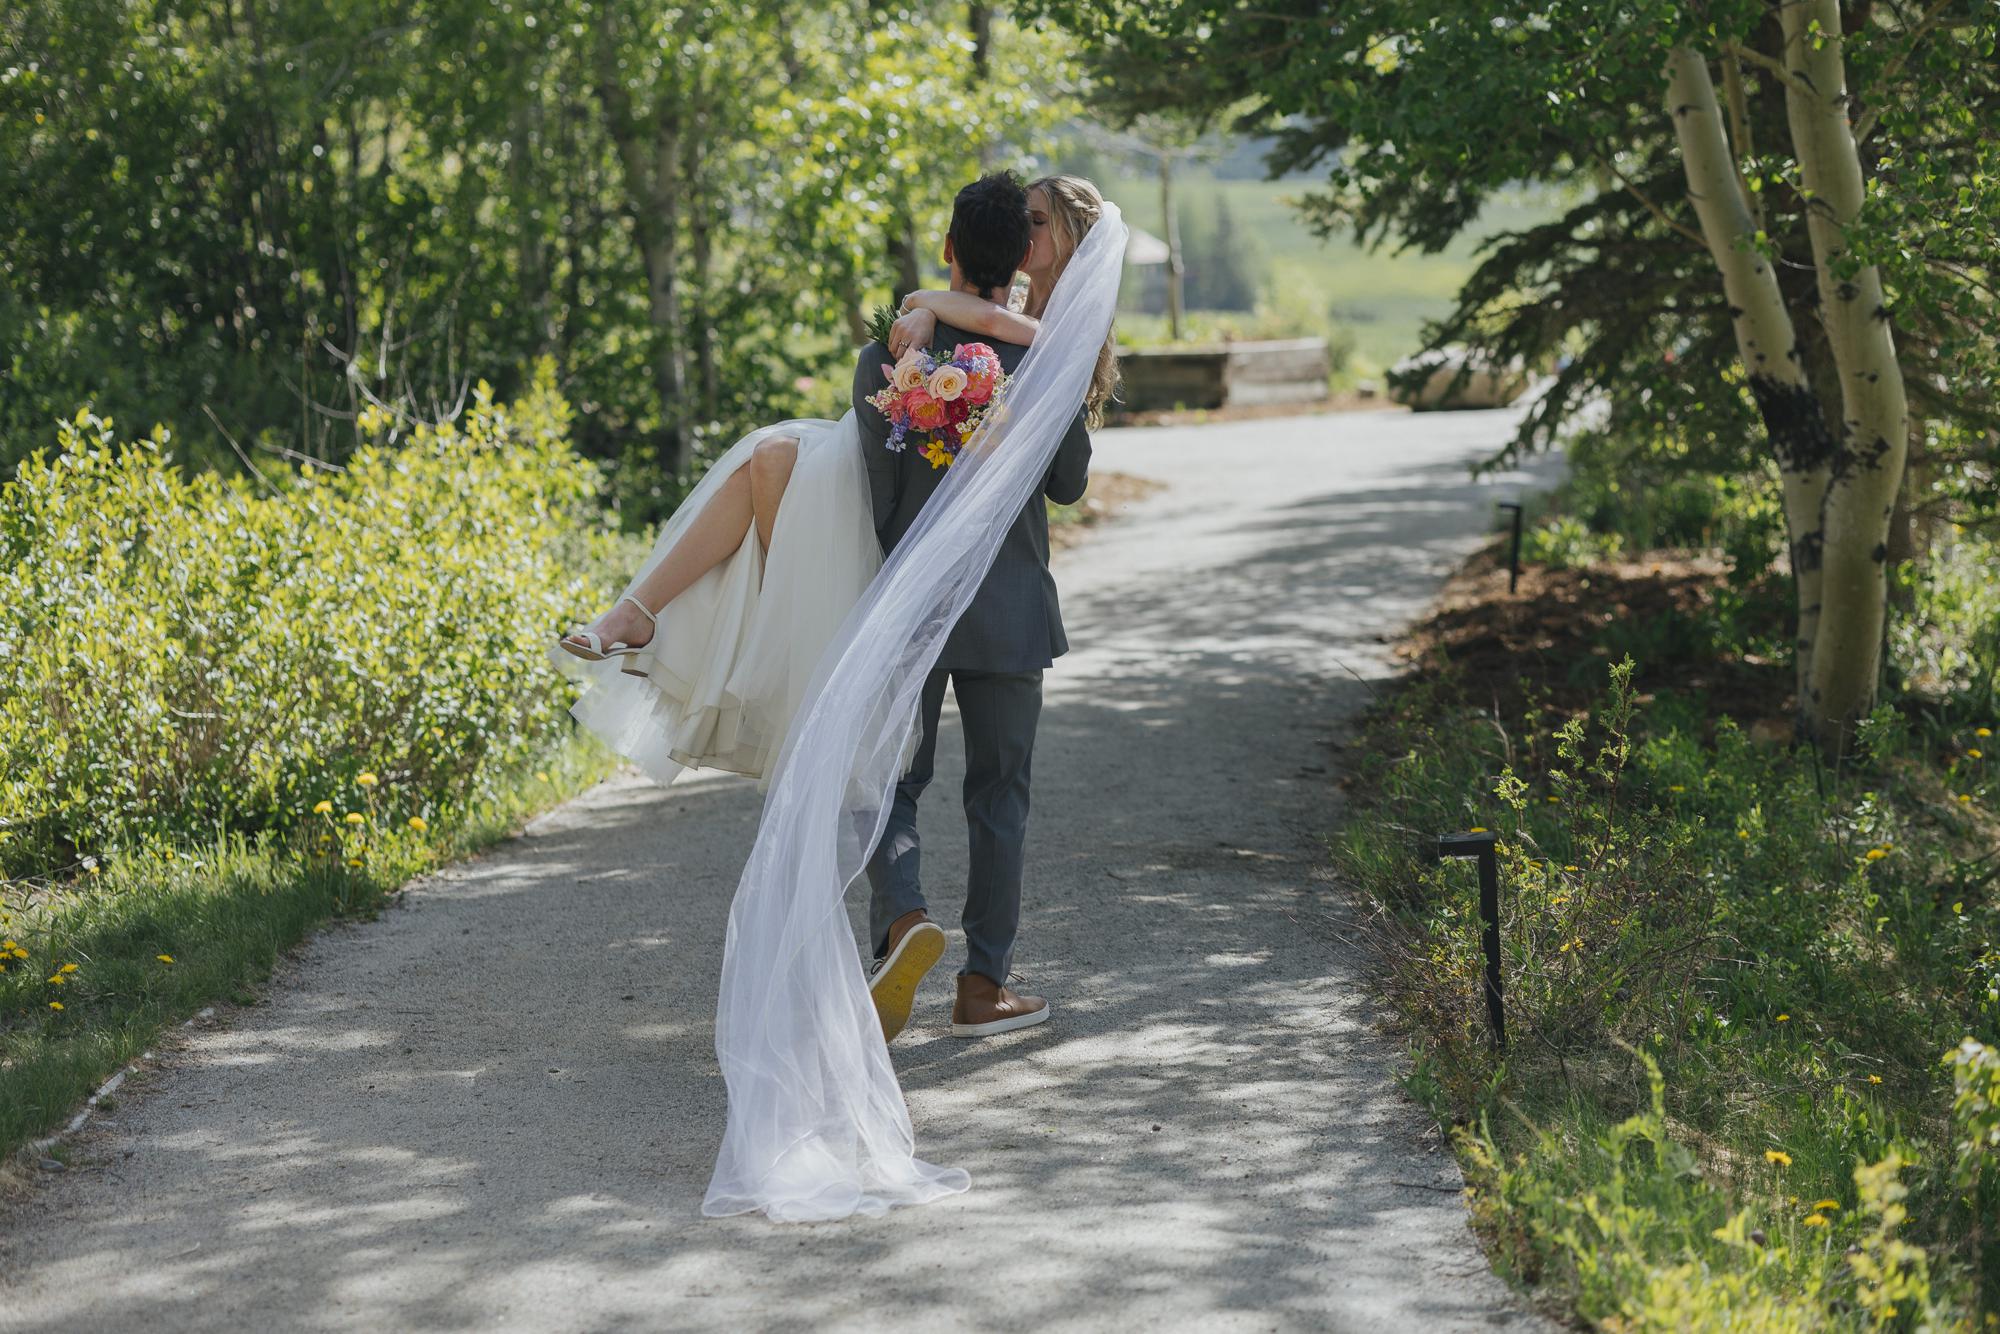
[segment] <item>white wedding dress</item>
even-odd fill
[[[627,593],[672,547],[712,493],[749,460],[758,441],[775,435],[797,438],[797,459],[778,511],[768,554],[751,526],[738,550],[661,609],[653,636],[624,671],[616,660],[590,664],[558,650],[557,662],[585,687],[571,714],[606,744],[663,785],[692,767],[766,778],[820,655],[883,563],[853,411],[839,420],[795,419],[757,430],[724,452],[664,527]]]

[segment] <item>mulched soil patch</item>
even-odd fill
[[[1713,558],[1674,552],[1651,552],[1635,560],[1601,563],[1586,569],[1522,568],[1518,589],[1510,595],[1503,543],[1495,543],[1472,557],[1447,584],[1431,611],[1399,644],[1395,652],[1420,675],[1448,673],[1463,683],[1466,699],[1513,717],[1529,696],[1546,692],[1551,707],[1570,713],[1586,711],[1599,698],[1606,676],[1604,665],[1622,656],[1621,633],[1635,627],[1698,619],[1724,582],[1724,567]],[[1705,694],[1708,718],[1730,716],[1759,739],[1781,742],[1792,736],[1793,684],[1790,663],[1704,649],[1698,652],[1635,654],[1635,680],[1642,702],[1661,689]]]

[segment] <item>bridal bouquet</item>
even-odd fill
[[[976,343],[957,345],[949,359],[938,359],[922,348],[911,348],[897,364],[882,366],[890,384],[865,400],[883,414],[892,428],[886,447],[900,453],[913,433],[923,438],[919,453],[936,468],[950,466],[967,440],[971,437],[1008,380],[997,355],[988,344]]]

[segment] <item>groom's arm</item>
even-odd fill
[[[888,380],[882,368],[890,359],[881,343],[871,342],[859,353],[852,388],[852,404],[868,474],[874,522],[879,537],[895,511],[900,481],[899,457],[886,448],[891,426],[880,412],[865,400],[887,386]]]
[[[1082,499],[1087,486],[1092,447],[1086,427],[1084,411],[1078,411],[1056,452],[1044,481],[1043,489],[1046,496],[1057,504],[1073,504]]]

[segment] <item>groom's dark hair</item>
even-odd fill
[[[1010,285],[1015,272],[1029,250],[1032,238],[1026,188],[1013,171],[993,172],[962,188],[956,195],[949,232],[956,261],[965,279],[984,292]]]

